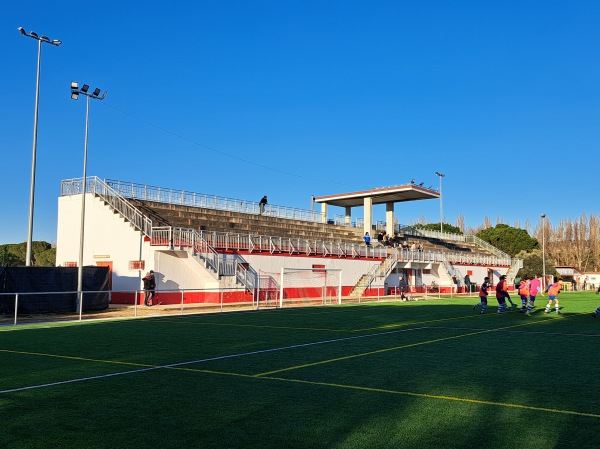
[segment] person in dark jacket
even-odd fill
[[[268,202],[267,196],[265,195],[260,201],[259,203],[260,215],[263,215],[265,211],[265,208]]]
[[[404,302],[407,299],[404,293],[408,291],[408,285],[406,281],[403,276],[400,276],[399,281],[399,287],[401,298]]]
[[[156,284],[153,270],[150,270],[142,280],[143,282],[143,288],[145,292],[145,306],[151,306],[154,298],[156,294],[155,290]]]

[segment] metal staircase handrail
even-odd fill
[[[207,266],[213,270],[217,277],[221,274],[221,259],[218,252],[210,245],[199,232],[192,228],[172,227],[172,247],[186,247],[203,259]]]
[[[378,265],[374,265],[365,275],[363,275],[353,289],[352,293],[355,294],[360,290],[360,294],[364,293],[365,290],[369,288],[376,277],[386,277],[393,268],[398,261],[398,251],[393,251],[388,257]]]
[[[130,222],[136,229],[141,231],[145,235],[150,236],[152,229],[152,220],[145,216],[114,189],[97,177],[86,177],[86,193],[93,193],[100,197],[124,218]],[[82,194],[83,186],[83,178],[74,178],[61,181],[61,196],[66,196]]]
[[[470,241],[480,246],[499,257],[504,258],[511,258],[511,256],[478,237],[474,235],[465,236],[465,241],[468,242]]]
[[[434,238],[446,241],[455,241],[467,243],[474,243],[501,258],[511,258],[511,256],[504,252],[478,237],[474,235],[468,235],[443,232],[406,226],[406,227],[401,228],[401,232],[405,234],[419,236]]]

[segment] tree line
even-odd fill
[[[15,244],[6,244],[0,245],[0,266],[4,267],[21,266],[26,266],[27,242]],[[56,256],[56,248],[53,248],[50,243],[43,241],[32,241],[32,266],[55,266]]]

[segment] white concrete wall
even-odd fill
[[[157,290],[197,289],[214,288],[219,288],[219,282],[206,270],[202,264],[195,259],[186,251],[156,251],[154,254],[154,269],[157,282]]]
[[[95,265],[99,262],[113,262],[112,272],[113,291],[133,291],[141,289],[141,278],[151,269],[156,272],[157,290],[214,288],[218,283],[203,266],[184,251],[165,251],[150,246],[149,242],[141,241],[140,233],[102,201],[91,194],[86,195],[86,212],[83,261],[84,266]],[[60,196],[58,203],[57,246],[56,265],[61,266],[68,262],[78,262],[79,257],[81,196]],[[140,247],[142,260],[146,262],[144,272],[129,269],[130,261],[140,260]]]

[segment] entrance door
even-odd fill
[[[421,288],[423,284],[422,277],[422,269],[419,268],[414,270],[415,274],[415,285],[417,288],[416,292],[417,291],[421,291]]]
[[[111,261],[103,262],[98,261],[96,262],[97,266],[108,267],[109,271],[109,276],[108,281],[109,279],[109,284],[108,286],[110,291],[112,291],[112,280],[113,266],[113,262]]]

